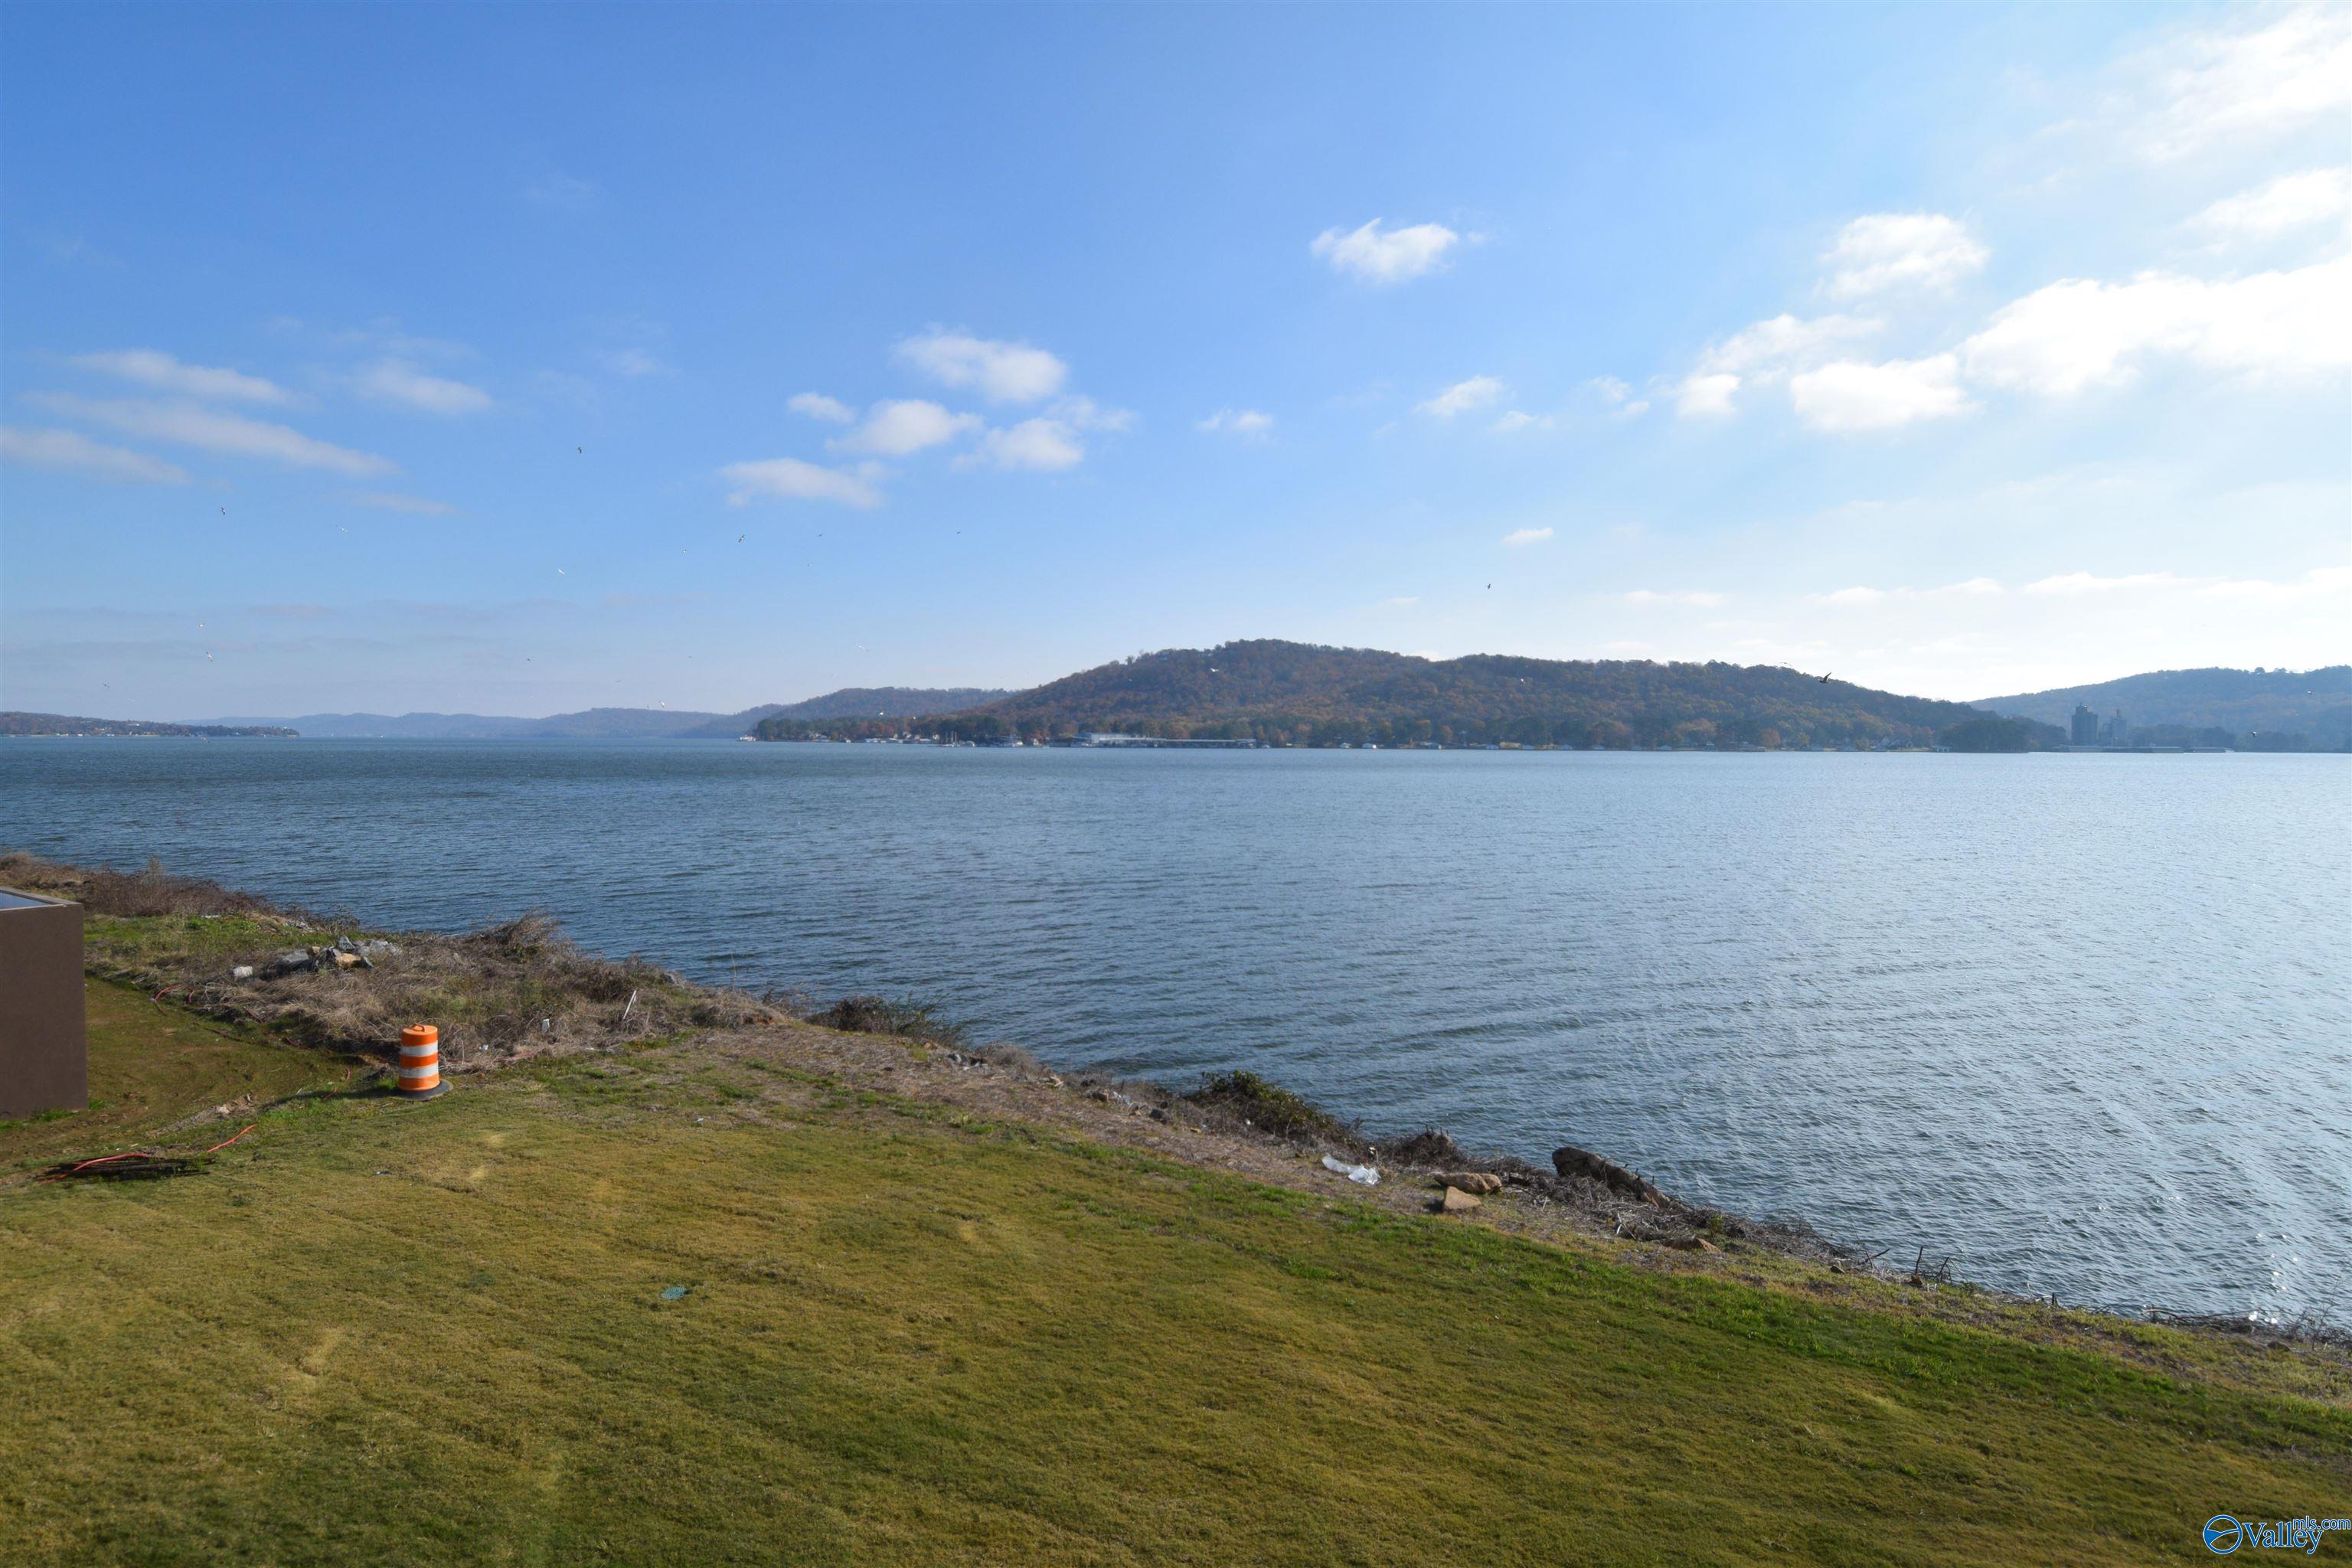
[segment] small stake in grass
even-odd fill
[[[399,1050],[398,1093],[403,1098],[414,1100],[430,1099],[444,1093],[448,1086],[440,1079],[437,1026],[427,1025],[415,1025],[404,1028]]]

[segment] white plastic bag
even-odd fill
[[[1377,1169],[1370,1165],[1352,1165],[1327,1153],[1322,1160],[1322,1164],[1327,1169],[1345,1176],[1353,1182],[1369,1186],[1377,1185],[1380,1178]]]

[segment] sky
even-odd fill
[[[1263,636],[1404,652],[1779,663],[1908,693],[1965,700],[2203,664],[2299,668],[2352,658],[2352,7],[346,6],[6,5],[0,30],[0,707],[138,719],[426,710],[535,714],[604,705],[732,710],[856,685],[1025,685],[1144,650]]]

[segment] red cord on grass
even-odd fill
[[[111,1156],[101,1157],[79,1163],[71,1167],[71,1172],[76,1173],[97,1165],[130,1158],[153,1158],[158,1157],[146,1152],[133,1151]]]
[[[131,1158],[158,1159],[173,1157],[152,1152],[133,1151],[110,1156],[100,1157],[80,1163],[70,1168],[76,1173],[100,1164]],[[248,1124],[229,1139],[200,1152],[203,1155],[214,1152],[236,1142],[255,1129],[257,1124]]]
[[[257,1124],[248,1124],[231,1138],[201,1152],[207,1154],[232,1144],[252,1131]]]

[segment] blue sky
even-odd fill
[[[1964,698],[2201,663],[2309,667],[2352,652],[2352,9],[1946,8],[9,6],[1,14],[0,703],[139,718],[428,709],[537,713],[604,703],[728,710],[857,684],[1025,684],[1142,649],[1265,635],[1404,651],[1782,662],[1906,691]]]

